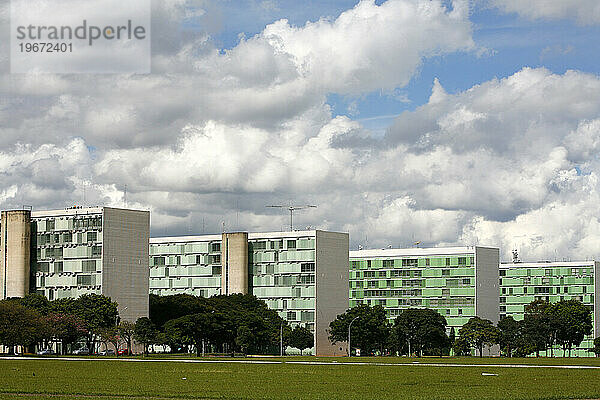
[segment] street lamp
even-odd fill
[[[281,322],[280,329],[280,356],[283,356],[283,322]]]
[[[117,309],[117,315],[115,317],[115,327],[118,327],[118,323],[120,319],[120,317]],[[125,306],[127,307],[125,307],[120,311],[123,312],[129,307]]]
[[[350,323],[348,329],[348,356],[351,357],[351,328],[352,324],[355,320],[359,318],[359,316],[356,316]]]

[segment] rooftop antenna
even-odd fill
[[[125,185],[124,190],[124,207],[127,208],[127,185]]]
[[[518,251],[516,248],[512,250],[512,259],[513,263],[519,263],[520,261],[518,255]]]
[[[226,232],[225,231],[225,222],[223,219],[222,224],[222,233]]]
[[[415,241],[413,244],[413,246],[418,248],[420,243],[422,242],[420,241]]]
[[[289,205],[291,206],[283,205],[268,205],[265,207],[272,208],[282,208],[287,209],[290,213],[290,231],[293,231],[293,213],[294,211],[308,208],[315,208],[318,206],[314,205],[305,205],[295,206]]]

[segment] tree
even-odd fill
[[[151,293],[149,298],[150,304],[150,312],[149,317],[156,327],[162,329],[165,323],[170,320],[201,312],[207,307],[210,300],[202,297],[185,294],[181,294],[166,296],[158,296]]]
[[[348,330],[349,324],[353,321],[351,329],[351,343],[356,348],[360,348],[367,354],[374,350],[379,350],[383,351],[383,347],[387,342],[390,330],[387,320],[385,311],[382,306],[378,305],[371,307],[364,304],[348,309],[345,313],[338,315],[336,319],[329,324],[329,339],[332,344],[339,342],[346,342],[348,339]]]
[[[145,317],[137,318],[134,328],[134,338],[143,345],[144,349],[143,352],[146,356],[148,353],[148,348],[149,344],[155,343],[157,339],[158,332],[155,326],[149,318]]]
[[[556,317],[552,313],[551,304],[544,300],[538,299],[525,306],[525,316],[521,324],[522,334],[520,340],[520,347],[518,352],[528,354],[535,352],[538,357],[540,352],[549,349],[553,356],[553,347],[556,341],[558,327]]]
[[[597,358],[600,354],[600,337],[596,337],[594,340],[594,346],[592,350],[596,356]]]
[[[112,302],[110,298],[102,295],[94,294],[85,294],[76,299],[71,302],[66,302],[64,305],[69,308],[71,313],[79,317],[85,322],[87,329],[87,344],[90,352],[94,352],[95,342],[101,331],[106,334],[106,329],[112,327],[116,326],[118,314],[117,307],[117,303]]]
[[[118,327],[118,331],[119,335],[123,340],[126,343],[128,354],[131,354],[132,348],[132,340],[134,335],[135,329],[135,324],[131,322],[127,321],[122,321]]]
[[[402,312],[395,320],[392,329],[394,339],[398,341],[397,346],[399,351],[405,341],[409,356],[415,352],[421,356],[424,352],[442,354],[444,349],[449,347],[449,340],[446,334],[446,328],[447,322],[445,318],[436,311],[429,309],[422,309],[410,308]]]
[[[0,302],[0,342],[5,346],[9,347],[9,351],[12,355],[15,346],[29,347],[45,339],[49,338],[49,328],[45,321],[39,312],[24,306],[14,301],[6,300]]]
[[[556,335],[557,342],[562,345],[564,357],[567,349],[570,357],[572,347],[577,346],[581,343],[586,335],[590,335],[593,330],[591,311],[582,303],[576,300],[563,300],[551,305],[550,312],[555,319],[557,328]]]
[[[481,358],[483,355],[483,349],[484,345],[490,346],[498,342],[498,329],[494,326],[490,320],[482,319],[478,317],[473,317],[459,330],[459,336],[464,339],[468,343],[470,347],[478,350]]]
[[[43,316],[47,315],[50,310],[50,303],[46,297],[40,294],[34,293],[30,293],[19,299],[18,300],[20,304],[26,307],[34,310],[38,312]]]
[[[53,338],[61,343],[61,350],[62,354],[66,354],[67,346],[77,342],[81,338],[86,336],[87,330],[85,327],[85,323],[78,317],[74,315],[58,313],[51,313],[45,318],[50,328]]]
[[[512,357],[513,352],[517,346],[519,337],[521,333],[520,324],[516,321],[510,316],[502,318],[497,325],[499,333],[498,340],[501,349],[508,357]]]
[[[296,326],[291,332],[290,339],[290,346],[294,347],[300,350],[302,356],[303,350],[311,348],[314,346],[314,334],[308,328],[300,326]]]
[[[210,312],[205,312],[185,316],[169,321],[165,324],[165,333],[173,341],[188,345],[193,345],[196,350],[196,355],[200,356],[205,345],[211,338],[214,332],[218,330],[217,322],[215,316]]]
[[[115,355],[119,356],[118,355],[119,345],[123,339],[119,335],[118,328],[114,326],[98,328],[98,334],[100,339],[104,344],[106,349],[108,349],[108,343],[112,344],[115,350]]]
[[[456,338],[452,346],[453,351],[456,356],[463,356],[470,355],[470,349],[471,349],[470,345],[466,339],[461,337],[457,337],[459,338]]]

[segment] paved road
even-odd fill
[[[258,360],[246,359],[242,360],[214,359],[161,359],[117,358],[93,358],[71,357],[0,357],[0,360],[18,360],[22,361],[31,360],[47,360],[70,361],[96,361],[100,362],[105,361],[136,362],[168,362],[191,363],[230,363],[253,364],[290,364],[307,365],[362,366],[380,366],[395,367],[399,366],[424,367],[460,367],[499,368],[542,368],[565,369],[600,369],[600,366],[572,365],[539,365],[517,364],[469,364],[447,363],[423,363],[419,362],[405,363],[352,362],[322,361],[303,361],[267,360]]]

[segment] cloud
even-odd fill
[[[600,24],[600,3],[595,0],[546,0],[542,2],[514,0],[491,0],[491,3],[503,11],[509,13],[517,13],[525,18],[536,19],[573,19],[578,23],[583,25]]]
[[[443,54],[475,50],[466,2],[454,2],[449,10],[438,1],[390,0],[380,5],[365,0],[333,19],[323,19],[297,27],[281,19],[227,50],[217,49],[208,32],[171,32],[154,46],[153,74],[128,76],[0,75],[0,114],[3,141],[0,145],[0,205],[3,209],[28,203],[39,209],[61,207],[77,202],[152,209],[152,235],[219,233],[222,228],[258,231],[286,229],[288,214],[264,206],[275,203],[315,204],[319,207],[295,214],[296,226],[350,231],[353,249],[360,243],[368,247],[409,246],[418,239],[425,245],[483,244],[502,245],[506,255],[519,236],[523,257],[550,257],[556,247],[566,257],[600,256],[593,248],[598,242],[594,207],[597,203],[600,135],[600,78],[576,70],[557,75],[543,68],[525,68],[509,76],[487,81],[459,93],[448,93],[436,78],[429,101],[414,110],[400,113],[383,138],[366,130],[359,121],[333,114],[327,102],[327,93],[357,96],[379,89],[395,94],[416,75],[425,59]],[[172,27],[186,18],[210,18],[212,10],[202,2],[189,14],[183,1],[163,2],[153,17],[156,27]]]

